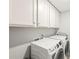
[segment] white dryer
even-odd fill
[[[44,38],[44,39],[39,40],[31,43],[31,59],[64,59],[64,53],[61,40],[53,40],[48,38]]]
[[[64,35],[65,36],[61,35],[56,35],[49,37],[49,38],[57,40],[62,40],[63,44],[64,52],[64,56],[68,56],[69,58],[70,53],[69,55],[70,51],[70,45],[68,37]]]

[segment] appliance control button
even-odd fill
[[[63,43],[60,41],[59,44],[60,45]]]
[[[58,43],[57,45],[57,49],[59,47]]]

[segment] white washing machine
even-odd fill
[[[61,40],[53,40],[48,38],[44,38],[44,39],[39,40],[31,43],[31,59],[64,59],[64,53]]]
[[[68,56],[69,58],[70,53],[69,55],[70,51],[70,45],[68,37],[64,35],[65,36],[61,35],[55,35],[48,38],[59,40],[62,40],[63,44],[64,52],[64,56]]]

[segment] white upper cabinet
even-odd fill
[[[49,2],[46,0],[38,0],[38,27],[49,27]]]
[[[22,26],[21,25],[27,26],[26,25],[30,26],[28,25],[33,26],[33,0],[10,0],[10,19],[9,23],[11,26],[16,25],[14,26],[18,25]]]
[[[56,8],[49,3],[48,0],[10,0],[10,16],[9,20],[11,20],[9,22],[10,26],[29,26],[44,27],[59,27],[59,13]]]
[[[57,9],[52,5],[47,1],[49,0],[38,0],[38,12],[37,10],[38,14],[37,16],[38,18],[38,27],[49,27],[52,28],[50,27],[59,28],[59,13]]]
[[[59,13],[57,9],[55,7],[50,4],[50,27],[58,28],[59,26]]]

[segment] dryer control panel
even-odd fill
[[[62,41],[59,41],[61,42],[57,42],[59,43],[57,44],[53,47],[49,48],[49,52],[52,52],[57,49],[62,45]]]

